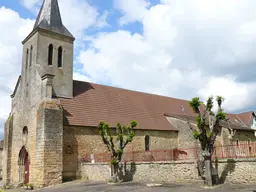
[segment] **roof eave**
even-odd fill
[[[34,29],[33,30],[22,42],[23,45],[37,32],[43,31],[41,32],[47,32],[57,35],[67,38],[68,38],[73,42],[75,41],[75,37],[73,36],[68,36],[63,34],[48,30],[38,27]]]
[[[135,128],[134,130],[147,131],[170,131],[179,132],[179,130],[175,129],[153,129],[155,130],[151,129],[144,129],[137,127],[139,128]],[[93,128],[97,128],[97,126],[88,126],[90,125],[86,126],[77,124],[70,124],[64,121],[64,124],[62,125],[67,126],[78,127],[82,128],[86,127]],[[112,127],[109,128],[115,129],[116,128],[112,126]]]
[[[20,75],[17,81],[14,91],[10,96],[12,98],[14,98],[16,94],[21,78],[21,75]]]

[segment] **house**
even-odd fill
[[[118,123],[127,124],[134,119],[139,123],[135,131],[136,136],[133,142],[127,146],[127,151],[163,150],[177,148],[184,148],[196,146],[183,112],[193,120],[195,116],[186,100],[179,99],[139,92],[92,83],[73,80],[73,73],[74,37],[63,24],[57,0],[44,0],[32,31],[23,41],[21,76],[18,79],[16,86],[12,95],[12,106],[10,115],[6,122],[4,143],[3,162],[3,184],[32,183],[36,186],[46,186],[60,183],[64,180],[70,178],[77,179],[80,175],[80,159],[86,156],[97,153],[106,153],[107,149],[97,132],[97,127],[101,120],[107,122],[113,127]],[[254,141],[254,131],[250,127],[232,122],[233,128],[248,133],[247,137]],[[230,133],[227,132],[224,136],[225,143]]]

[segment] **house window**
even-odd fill
[[[27,69],[28,65],[28,61],[29,49],[27,49],[26,54],[26,60],[25,69]]]
[[[63,52],[61,45],[58,49],[58,67],[61,68],[62,66],[62,53],[63,55],[62,51]]]
[[[52,65],[53,55],[53,46],[51,43],[48,48],[48,65]]]
[[[149,151],[150,149],[149,148],[150,138],[147,134],[145,137],[145,151]]]
[[[32,58],[33,46],[31,44],[30,53],[30,65],[29,66],[33,65],[32,64]]]

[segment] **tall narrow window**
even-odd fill
[[[29,86],[27,82],[26,89],[26,97],[28,97],[28,90],[29,92],[28,88]]]
[[[25,126],[23,129],[23,135],[28,135],[28,128]]]
[[[25,69],[27,69],[28,65],[28,61],[29,49],[27,49],[26,54],[26,58]]]
[[[30,65],[29,66],[33,65],[32,64],[32,58],[33,46],[31,44],[30,53]]]
[[[149,148],[150,138],[147,134],[145,137],[145,151],[149,151]]]
[[[53,57],[53,46],[51,43],[48,48],[48,65],[52,65]]]
[[[58,67],[61,68],[62,66],[62,53],[63,55],[62,51],[62,47],[60,46],[58,49]]]

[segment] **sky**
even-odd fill
[[[76,38],[74,60],[74,79],[97,83],[184,99],[190,99],[197,96],[204,100],[211,96],[221,95],[225,98],[224,109],[228,112],[237,113],[246,111],[255,110],[256,102],[256,14],[255,10],[256,1],[250,0],[132,0],[59,0],[63,23]],[[4,123],[11,110],[11,95],[21,71],[22,40],[31,32],[39,9],[43,0],[0,0],[0,108],[0,138],[3,138]]]

